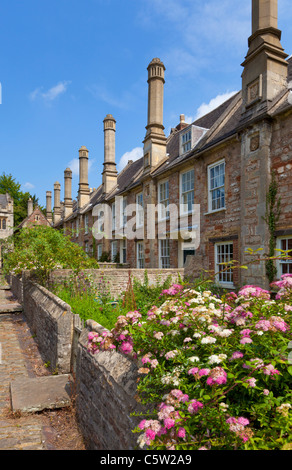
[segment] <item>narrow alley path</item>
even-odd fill
[[[21,376],[30,377],[38,377],[51,374],[43,362],[39,353],[36,342],[33,337],[22,313],[16,300],[13,298],[8,286],[4,286],[4,281],[0,278],[0,450],[84,450],[84,445],[76,424],[74,412],[72,407],[56,410],[50,410],[24,416],[15,415],[11,412],[9,383],[14,379]],[[15,313],[6,313],[10,312],[16,309]]]

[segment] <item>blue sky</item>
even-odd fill
[[[45,206],[45,192],[53,189],[54,181],[60,181],[63,199],[64,169],[70,165],[74,173],[73,184],[73,198],[77,197],[78,183],[78,150],[83,144],[88,148],[90,161],[89,184],[91,188],[100,186],[103,166],[103,118],[111,113],[117,121],[116,144],[116,160],[120,169],[123,161],[137,158],[141,153],[147,119],[147,66],[154,57],[159,57],[165,64],[164,126],[166,134],[178,124],[181,113],[190,121],[210,109],[241,87],[242,62],[248,50],[247,39],[251,32],[251,0],[245,0],[94,0],[2,0],[0,10],[0,81],[2,85],[2,103],[0,107],[0,172],[11,173],[22,185],[22,189],[37,195],[41,204]],[[279,27],[282,31],[282,45],[288,54],[292,54],[292,21],[291,0],[279,0]]]

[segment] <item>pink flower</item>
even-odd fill
[[[186,432],[184,428],[182,427],[180,427],[177,434],[179,436],[177,437],[184,438],[185,438],[186,434]]]
[[[175,420],[171,418],[166,418],[164,421],[164,425],[166,429],[172,429],[170,428],[174,427],[175,423]]]
[[[204,368],[200,370],[199,373],[200,376],[205,376],[209,374],[210,373],[210,369]]]
[[[262,319],[264,320],[261,320],[255,324],[255,328],[264,331],[269,331],[267,330],[271,329],[271,324],[269,320]]]
[[[268,396],[270,392],[269,391],[268,389],[264,389],[263,392],[264,395],[267,396]]]
[[[250,379],[246,379],[246,381],[249,385],[251,387],[255,387],[256,385],[256,379],[254,378],[248,378]]]
[[[239,417],[237,420],[238,423],[243,425],[244,426],[248,425],[249,424],[249,420],[243,417]]]
[[[197,413],[200,408],[203,408],[204,405],[200,402],[195,399],[192,399],[188,407],[188,411],[192,414]]]
[[[146,420],[145,419],[141,421],[138,426],[142,431],[145,427]]]
[[[154,440],[156,435],[156,433],[151,429],[147,429],[145,435],[146,433],[146,437],[151,440]]]
[[[270,299],[270,295],[269,292],[257,286],[250,285],[246,285],[248,286],[245,286],[241,289],[240,290],[238,295],[247,298],[253,297],[266,299],[268,300]]]
[[[232,354],[231,359],[231,360],[238,359],[243,357],[243,353],[239,351],[236,351]]]
[[[190,375],[194,375],[198,373],[199,371],[200,370],[196,367],[192,368],[188,371],[189,376]]]
[[[244,336],[246,337],[243,337],[240,341],[241,344],[248,344],[253,342],[251,338]]]
[[[128,342],[124,342],[120,347],[121,351],[125,354],[128,354],[132,352],[133,350],[133,346]]]
[[[249,334],[253,331],[249,329],[245,329],[241,331],[240,334],[245,337],[251,335]]]
[[[270,375],[268,376],[272,375],[272,376],[276,374],[280,374],[280,373],[277,369],[276,370],[272,364],[268,364],[270,365],[265,366],[263,370],[263,373],[266,375]]]
[[[212,386],[217,384],[220,385],[225,384],[227,381],[227,375],[224,369],[220,367],[215,367],[215,368],[211,370],[210,375],[206,381],[207,385]]]

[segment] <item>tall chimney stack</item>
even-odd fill
[[[278,28],[278,0],[252,0],[252,34],[249,38],[248,42],[249,48],[246,58],[242,65],[244,68],[242,75],[243,114],[247,117],[251,117],[255,113],[265,111],[268,105],[281,91],[285,90],[287,86],[288,64],[286,60],[288,56],[284,51],[280,43],[281,37],[281,32]]]
[[[152,168],[156,166],[162,159],[166,157],[166,137],[164,133],[163,116],[164,82],[165,67],[159,58],[154,58],[150,63],[147,69],[148,71],[148,116],[146,130],[146,135],[144,141],[144,161],[147,167]]]
[[[60,198],[61,186],[59,182],[56,182],[54,185],[54,224],[56,224],[60,221],[61,217],[61,209]]]
[[[80,208],[87,204],[89,201],[89,195],[88,172],[88,154],[89,152],[85,146],[82,146],[79,150],[79,180],[78,203],[78,207]]]
[[[116,125],[116,121],[111,114],[108,114],[103,121],[104,125],[104,170],[102,176],[103,192],[107,195],[117,184],[117,174],[115,158],[115,141]]]
[[[73,203],[72,200],[72,172],[70,168],[66,168],[64,172],[64,218],[68,217],[72,212]]]
[[[27,209],[28,216],[30,216],[32,214],[33,210],[33,200],[30,198],[29,197]]]
[[[50,224],[52,223],[52,193],[51,191],[47,191],[46,194],[46,217]]]

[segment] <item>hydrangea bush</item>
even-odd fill
[[[124,354],[131,354],[139,363],[138,398],[150,411],[143,416],[138,427],[133,431],[137,433],[137,447],[150,449],[225,450],[271,450],[291,448],[292,440],[292,413],[291,408],[292,356],[291,327],[292,293],[292,276],[286,275],[273,286],[280,290],[274,300],[269,292],[255,286],[246,286],[237,293],[226,294],[220,298],[209,290],[189,289],[176,284],[161,292],[165,300],[161,307],[152,306],[145,319],[137,310],[119,317],[114,329],[102,335],[90,332],[88,340],[88,349],[93,353],[114,348]]]

